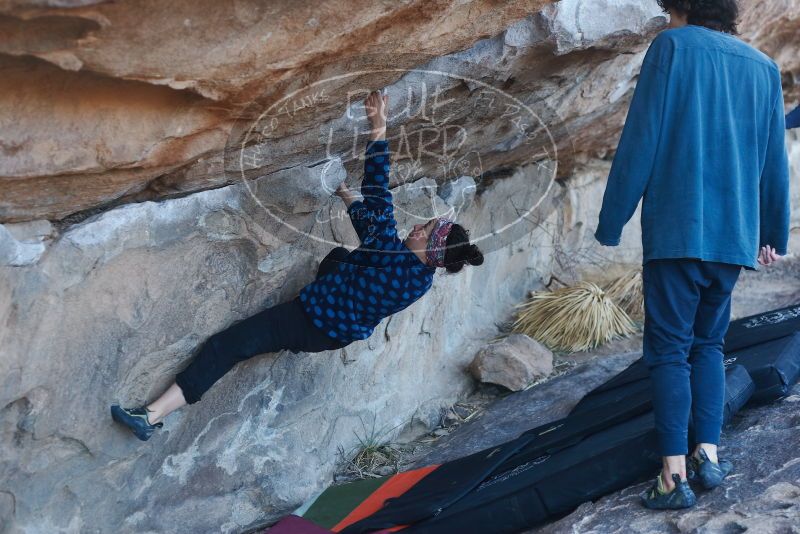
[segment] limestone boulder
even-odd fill
[[[500,385],[513,391],[519,391],[537,380],[548,376],[553,370],[553,353],[540,343],[523,334],[513,334],[497,342],[489,344],[478,352],[470,365],[469,369],[475,379],[481,382]]]
[[[539,254],[551,239],[536,224],[552,224],[563,190],[553,189],[539,213],[520,233],[529,237],[523,242],[511,242],[488,255],[481,270],[468,269],[457,275],[437,274],[433,289],[418,303],[382,322],[371,337],[338,351],[313,355],[284,353],[260,356],[238,366],[211,389],[202,401],[166,419],[164,430],[144,444],[113,424],[107,411],[110,404],[136,405],[158,396],[208,336],[266,307],[290,299],[312,278],[320,258],[338,242],[353,247],[356,237],[336,197],[309,213],[289,213],[278,223],[265,209],[274,183],[251,189],[239,184],[169,200],[126,205],[101,213],[65,230],[48,243],[36,261],[0,266],[0,435],[3,453],[0,460],[0,522],[11,532],[66,531],[241,532],[268,524],[329,483],[341,448],[352,449],[364,425],[399,429],[410,423],[433,426],[442,408],[473,386],[464,370],[477,346],[496,332],[495,322],[549,269],[549,257]],[[538,192],[521,186],[546,180],[534,167],[492,186],[459,218],[479,236],[496,229],[488,213],[502,213],[510,198]],[[417,219],[447,208],[432,184],[431,196],[410,184],[394,190],[400,229],[405,231]],[[309,174],[300,172],[293,182],[301,183]]]

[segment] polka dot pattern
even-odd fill
[[[315,326],[332,338],[346,342],[368,338],[381,320],[411,305],[430,289],[435,269],[426,266],[402,243],[397,234],[389,182],[390,166],[388,144],[385,140],[368,143],[365,158],[365,172],[361,190],[364,200],[353,202],[348,210],[353,225],[361,241],[361,246],[350,253],[345,261],[338,264],[333,272],[319,278],[304,288],[300,294],[301,303]]]

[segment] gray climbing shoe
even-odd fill
[[[659,510],[684,509],[696,505],[696,496],[689,486],[688,481],[681,481],[680,476],[676,474],[671,475],[675,485],[672,491],[667,491],[663,483],[661,475],[659,474],[656,481],[652,487],[640,496],[643,505],[648,508]]]
[[[156,429],[163,427],[163,423],[150,424],[147,415],[147,411],[145,407],[125,409],[117,405],[111,405],[111,413],[113,420],[129,428],[137,438],[143,441],[147,441],[152,435]]]
[[[732,470],[732,463],[726,460],[720,459],[717,464],[709,460],[705,451],[701,449],[699,455],[699,459],[692,455],[687,458],[687,479],[692,483],[696,483],[700,484],[706,489],[712,489],[720,485],[722,482]]]

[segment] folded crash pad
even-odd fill
[[[571,409],[570,415],[581,413],[605,406],[611,406],[625,402],[630,396],[641,393],[646,395],[651,401],[651,387],[648,367],[644,364],[643,359],[639,358],[618,374],[589,392]]]
[[[725,361],[726,365],[738,364],[743,366],[751,376],[755,385],[755,392],[752,399],[753,403],[767,403],[788,395],[792,387],[800,377],[800,332],[795,334],[742,349],[726,354]]]
[[[373,514],[382,507],[387,500],[403,494],[439,467],[435,465],[383,477],[356,481],[349,483],[330,487],[313,497],[293,514],[328,530],[325,532],[339,532],[347,526]]]
[[[368,532],[407,523],[414,523],[436,514],[465,496],[499,468],[514,458],[524,462],[529,455],[537,457],[578,442],[588,435],[646,412],[650,410],[650,402],[646,395],[641,395],[615,410],[597,410],[569,419],[563,419],[529,430],[513,440],[441,465],[418,484],[367,519],[343,530],[345,534]],[[405,523],[396,523],[396,517],[403,517]]]
[[[264,534],[332,534],[332,531],[328,530],[317,525],[310,521],[295,515],[289,515],[268,529]]]
[[[424,533],[461,534],[492,532],[496,534],[518,532],[570,511],[580,504],[635,483],[655,474],[661,461],[655,451],[656,445],[652,411],[587,437],[579,443],[550,455],[544,454],[512,470],[495,474],[457,502],[435,516],[410,527],[405,532],[420,534]]]
[[[628,394],[625,402],[602,405],[537,428],[527,432],[515,440],[442,465],[404,494],[387,501],[381,510],[343,530],[344,534],[366,533],[399,525],[408,525],[402,532],[417,533],[491,533],[517,532],[574,509],[578,505],[654,475],[661,463],[657,453],[654,423],[648,393],[641,391]],[[726,413],[732,414],[742,406],[753,389],[751,378],[741,366],[733,366],[726,372]]]
[[[754,383],[755,390],[751,398],[751,403],[762,403],[771,402],[788,394],[792,387],[800,378],[800,332],[792,335],[751,346],[726,354],[724,362],[727,368],[735,364],[741,365],[750,375]],[[626,397],[638,392],[650,392],[649,371],[641,357],[615,377],[591,391],[580,400],[570,413],[575,414],[604,405],[608,405],[623,402]]]
[[[750,401],[754,403],[769,402],[786,395],[800,377],[800,309],[800,304],[747,317],[731,322],[724,344],[726,367],[735,363],[743,366],[752,377],[756,389]],[[623,371],[587,394],[572,410],[571,414],[580,413],[590,408],[595,408],[603,404],[620,402],[624,397],[635,391],[646,391],[650,390],[649,373],[644,361],[640,358]]]
[[[732,321],[726,334],[723,351],[728,353],[788,336],[800,331],[800,303],[791,306],[754,315]]]

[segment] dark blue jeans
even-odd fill
[[[691,414],[697,443],[718,444],[723,420],[725,377],[722,348],[730,317],[731,294],[742,268],[736,265],[688,259],[649,260],[643,267],[643,284],[645,311],[643,350],[644,359],[649,368],[652,382],[654,412],[660,452],[664,456],[684,455],[688,453],[688,427]]]
[[[206,391],[239,362],[257,355],[285,350],[295,352],[317,352],[339,349],[347,344],[331,338],[313,325],[303,309],[298,298],[291,301],[269,308],[210,337],[204,344],[196,357],[186,369],[177,375],[175,381],[182,391],[186,401],[191,404],[198,402]],[[337,246],[321,263],[316,277],[323,276],[334,269],[337,262],[343,261],[347,255],[347,250]]]

